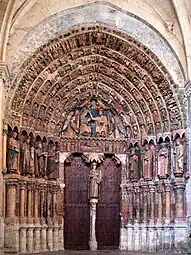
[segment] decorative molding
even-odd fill
[[[9,67],[8,69],[8,64],[6,62],[0,61],[0,79],[4,79],[3,80],[5,83],[9,80],[10,76]]]

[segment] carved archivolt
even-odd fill
[[[69,32],[58,38],[43,46],[31,57],[23,64],[22,71],[13,84],[16,89],[11,104],[11,117],[10,122],[34,130],[56,136],[60,136],[61,132],[61,128],[64,120],[73,110],[88,99],[95,97],[102,101],[107,101],[109,106],[116,105],[119,115],[123,116],[125,124],[131,129],[132,137],[145,137],[149,135],[155,135],[159,133],[185,128],[183,113],[176,86],[167,71],[158,59],[149,50],[134,39],[117,31],[108,29],[104,27],[82,27],[84,28]]]

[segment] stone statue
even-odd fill
[[[174,155],[174,173],[175,177],[182,177],[184,172],[184,167],[183,169],[184,163],[184,147],[182,143],[181,142],[180,138],[178,137],[175,142]]]
[[[48,152],[47,159],[47,173],[48,179],[52,179],[56,180],[58,177],[58,158],[59,156],[57,150],[56,152],[56,148],[55,145],[51,145]]]
[[[139,179],[139,174],[138,165],[139,161],[138,163],[139,159],[138,156],[134,147],[132,147],[130,151],[129,162],[129,167],[130,179]]]
[[[144,148],[142,156],[143,170],[143,176],[144,180],[152,180],[153,166],[153,152],[150,148],[148,144],[146,144]]]
[[[12,134],[12,136],[8,139],[8,143],[7,160],[7,167],[8,173],[14,173],[19,174],[18,157],[19,159],[19,145],[17,139],[16,141],[17,136],[17,132],[13,131]]]
[[[35,177],[34,176],[34,148],[31,144],[31,140],[30,137],[27,137],[25,142],[23,143],[21,157],[22,155],[21,161],[22,159],[22,173],[28,175]]]
[[[45,176],[47,161],[47,151],[46,153],[43,149],[42,143],[40,142],[39,142],[36,150],[35,151],[35,176],[39,177],[43,177]]]
[[[162,143],[158,153],[158,175],[159,179],[164,179],[168,177],[169,175],[169,148],[168,150],[167,145],[166,143]]]
[[[99,196],[99,185],[102,181],[103,180],[102,175],[99,171],[99,174],[96,169],[97,163],[95,162],[92,163],[92,168],[90,172],[90,179],[89,192],[89,196],[90,200],[92,198],[98,198]]]

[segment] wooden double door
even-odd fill
[[[81,155],[75,155],[70,163],[65,165],[65,189],[64,208],[65,212],[64,221],[64,235],[65,249],[82,250],[89,250],[90,216],[90,207],[88,197],[89,176],[90,170],[90,165],[86,164]],[[101,169],[103,176],[103,180],[100,186],[100,195],[97,207],[96,220],[96,236],[98,244],[98,249],[114,249],[118,248],[119,242],[120,220],[120,175],[121,171],[120,167],[115,162],[109,154],[100,165],[98,171]]]

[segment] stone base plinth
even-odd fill
[[[185,253],[187,245],[187,228],[185,223],[179,224],[176,223],[172,225],[159,224],[161,225],[155,224],[149,225],[134,224],[136,225],[130,224],[126,225],[125,230],[126,228],[126,241],[123,237],[123,247],[130,251],[138,251],[163,252],[172,252]],[[123,235],[124,237],[124,232]]]
[[[97,249],[97,241],[93,241],[95,240],[91,241],[90,239],[89,243],[89,247],[91,251],[96,251]]]

